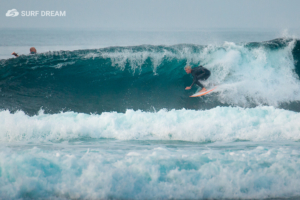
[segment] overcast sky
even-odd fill
[[[53,0],[49,1],[35,0],[0,0],[0,28],[68,28],[91,29],[115,29],[138,30],[142,29],[153,30],[166,30],[171,29],[188,30],[218,28],[266,28],[285,29],[300,28],[300,14],[299,10],[300,6],[300,0]],[[66,17],[24,17],[20,16],[14,17],[5,17],[6,12],[12,9],[16,9],[21,15],[21,11],[66,11]]]

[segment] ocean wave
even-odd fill
[[[299,111],[298,106],[290,106],[291,103],[298,105],[300,100],[300,83],[299,79],[300,67],[298,61],[300,57],[299,51],[300,47],[299,41],[295,39],[278,39],[270,41],[257,43],[238,44],[227,42],[220,46],[210,45],[205,46],[184,44],[171,46],[155,46],[147,45],[127,47],[111,47],[102,49],[52,52],[37,55],[21,56],[15,59],[0,60],[0,93],[2,100],[0,108],[15,111],[19,109],[31,114],[36,114],[41,107],[47,112],[56,113],[62,110],[69,110],[86,113],[111,111],[124,112],[129,109],[149,111],[153,107],[160,109],[164,108],[171,109],[208,109],[218,106],[231,106],[249,107],[267,105]],[[208,87],[218,84],[218,89],[214,94],[199,98],[192,99],[188,97],[195,92],[196,87],[189,91],[184,91],[185,87],[191,84],[192,78],[184,72],[183,67],[187,65],[196,66],[202,64],[212,72],[211,77],[203,83]]]
[[[298,141],[300,137],[299,113],[271,107],[243,108],[231,107],[217,107],[210,110],[199,111],[191,110],[161,110],[157,112],[149,112],[128,110],[124,113],[110,112],[105,112],[101,114],[89,114],[70,112],[55,114],[44,114],[41,110],[38,115],[30,116],[26,115],[22,110],[12,114],[8,110],[0,112],[0,142],[6,142],[24,141],[33,143],[45,141],[56,142],[75,139],[80,140],[88,138],[108,138],[120,140],[176,140],[198,142],[233,141],[239,140],[262,141],[278,141],[283,140]]]

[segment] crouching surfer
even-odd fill
[[[184,68],[187,74],[191,74],[193,77],[193,82],[191,86],[184,89],[189,90],[190,90],[195,83],[203,89],[199,92],[203,92],[207,90],[206,89],[202,84],[200,81],[200,80],[203,81],[207,80],[211,74],[211,72],[207,69],[200,65],[201,66],[196,67],[192,69],[191,66],[187,66]]]

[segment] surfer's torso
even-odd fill
[[[198,66],[198,67],[192,69],[191,72],[191,73],[194,78],[196,77],[197,79],[199,78],[197,77],[202,78],[198,76],[201,76],[204,74],[210,74],[210,71],[202,66]]]
[[[196,84],[203,88],[204,86],[198,81],[201,80],[206,80],[210,75],[211,74],[210,71],[202,66],[198,66],[198,67],[192,69],[191,72],[191,73],[193,77],[193,82],[191,86],[194,86],[192,85]]]

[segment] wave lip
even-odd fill
[[[110,112],[106,112],[99,115],[70,112],[55,114],[44,114],[42,110],[38,115],[30,116],[26,115],[23,111],[19,111],[13,114],[8,111],[0,111],[0,142],[26,141],[30,142],[45,141],[54,141],[89,138],[110,138],[120,140],[178,140],[195,142],[248,140],[253,141],[265,141],[288,140],[295,141],[300,140],[300,113],[269,107],[246,108],[226,107],[218,107],[210,110],[199,111],[191,110],[161,110],[155,113],[139,111],[128,110],[124,113]]]

